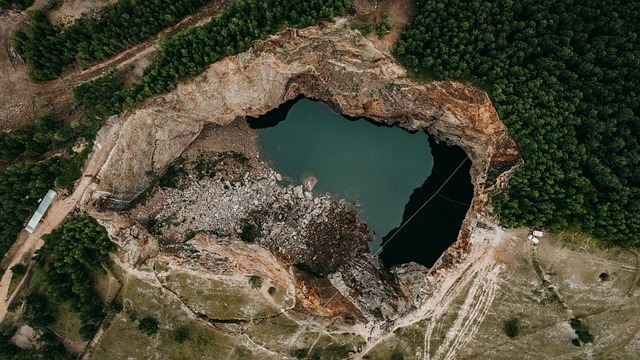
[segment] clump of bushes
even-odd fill
[[[253,290],[254,289],[259,289],[262,287],[263,279],[259,276],[255,275],[251,275],[249,279],[249,282]]]
[[[143,333],[149,336],[151,336],[157,333],[159,328],[159,324],[157,319],[148,316],[140,320],[139,324],[138,325],[138,329]]]
[[[378,23],[376,26],[376,33],[378,37],[378,38],[382,38],[385,35],[391,30],[392,26],[391,20],[390,20],[389,16],[385,15],[383,18],[382,22]]]
[[[583,343],[593,343],[594,338],[593,336],[584,325],[580,319],[573,317],[570,322],[571,327],[575,332],[579,339],[572,340],[572,343],[577,346],[579,346]]]
[[[173,332],[172,337],[175,342],[179,344],[183,344],[185,342],[189,339],[189,334],[188,329],[184,327],[180,327]]]
[[[11,270],[14,275],[20,276],[25,274],[26,272],[26,265],[22,264],[23,263],[18,263],[11,268]]]
[[[368,22],[358,22],[354,20],[352,21],[351,21],[349,25],[351,30],[359,30],[360,32],[363,36],[367,36],[371,31],[371,24]]]
[[[518,336],[520,332],[520,323],[518,318],[511,318],[504,323],[504,331],[507,336],[511,338],[514,338]]]
[[[243,219],[241,222],[241,228],[240,239],[245,242],[249,243],[253,243],[260,237],[261,233],[259,226],[249,219]]]

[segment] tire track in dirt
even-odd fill
[[[502,270],[502,266],[498,265],[488,269],[479,272],[479,278],[475,279],[472,285],[452,327],[448,330],[444,342],[437,348],[434,358],[439,359],[452,360],[456,358],[458,354],[474,337],[487,314],[494,299],[498,288],[498,276]],[[425,342],[429,343],[431,335],[429,330],[425,336]],[[428,351],[423,358],[430,359]]]

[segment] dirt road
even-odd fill
[[[73,211],[76,207],[83,208],[96,188],[96,184],[92,182],[92,178],[83,176],[77,185],[72,195],[64,199],[58,198],[52,204],[43,220],[32,234],[25,233],[27,238],[8,264],[7,269],[0,280],[0,324],[4,319],[9,305],[21,288],[27,276],[23,278],[12,294],[7,294],[13,273],[10,269],[24,258],[31,258],[38,249],[43,245],[42,236],[51,232],[63,222],[67,215]],[[100,176],[101,170],[116,142],[121,126],[120,122],[112,118],[103,128],[97,136],[93,150],[85,166],[84,174]],[[31,270],[30,264],[27,271]]]
[[[356,355],[354,359],[359,359],[370,350],[393,334],[393,330],[411,325],[427,318],[431,319],[430,324],[436,324],[438,319],[444,316],[451,303],[468,285],[472,284],[453,330],[447,336],[444,343],[438,346],[436,358],[455,359],[456,355],[466,344],[456,335],[466,334],[468,339],[472,338],[485,316],[494,298],[501,266],[494,261],[495,251],[508,235],[494,223],[491,229],[483,229],[476,227],[471,236],[471,246],[462,263],[458,266],[445,270],[436,275],[437,279],[436,291],[423,299],[417,310],[399,319],[389,331],[374,329],[371,334],[371,339],[360,353]],[[424,334],[424,359],[429,359],[431,333],[434,327],[430,326]],[[486,223],[493,224],[487,219]]]
[[[26,24],[26,14],[14,11],[6,11],[0,15],[0,75],[0,127],[0,131],[5,131],[26,125],[34,117],[45,113],[60,112],[71,105],[73,100],[72,91],[73,87],[87,81],[97,78],[110,69],[126,65],[155,52],[159,40],[172,36],[185,29],[203,22],[215,15],[222,9],[235,0],[211,0],[195,14],[185,18],[177,24],[161,32],[149,40],[128,49],[103,62],[84,70],[70,70],[62,74],[61,78],[45,83],[35,83],[30,81],[26,74],[26,66],[11,54],[10,38],[14,32]]]

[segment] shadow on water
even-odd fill
[[[387,267],[410,262],[416,262],[431,267],[445,250],[456,241],[461,225],[473,196],[473,189],[469,173],[471,163],[467,160],[443,188],[410,222],[405,223],[440,187],[466,157],[464,151],[458,147],[450,147],[443,143],[438,145],[430,135],[428,141],[433,159],[433,166],[431,173],[419,188],[415,188],[404,208],[402,219],[399,215],[394,215],[401,224],[386,234],[381,240],[385,247],[380,256]],[[323,138],[319,145],[300,130],[282,130],[286,136],[282,140],[289,144],[282,144],[283,151],[275,162],[275,157],[264,154],[266,158],[274,161],[273,166],[285,175],[290,176],[296,171],[286,171],[300,156],[305,159],[304,166],[312,170],[319,170],[319,159],[310,156],[305,158],[302,152],[288,147],[293,143],[304,140],[305,145],[325,147],[327,152],[333,147],[332,139],[325,139],[319,128],[314,128],[313,138]],[[267,130],[276,126],[286,119],[295,105],[305,98],[301,95],[257,118],[247,117],[247,121],[251,128],[258,130]],[[395,177],[390,180],[392,187],[399,188],[399,183],[408,179]],[[394,127],[370,120],[364,119],[377,127]],[[331,193],[344,195],[344,191],[333,185]],[[358,148],[354,141],[350,141],[353,150],[364,151],[366,147]],[[388,201],[374,207],[374,209],[382,207],[392,209]],[[343,119],[355,122],[362,119],[341,115]],[[334,154],[333,158],[345,158],[346,151],[340,154]],[[377,159],[387,163],[386,170],[392,169],[393,165],[386,160]],[[397,208],[401,209],[406,197],[402,196]],[[391,229],[398,222],[391,221],[385,229]],[[402,230],[389,242],[392,235],[403,225]],[[409,168],[421,166],[414,159]],[[329,180],[321,179],[319,188]],[[336,126],[327,121],[325,126]],[[287,155],[287,151],[299,152]],[[405,158],[412,155],[403,152]],[[390,220],[391,213],[384,214]],[[319,158],[332,157],[327,154]],[[374,245],[374,252],[379,245]],[[282,158],[288,155],[293,158]],[[266,136],[262,131],[260,136]]]
[[[262,129],[270,128],[276,126],[281,122],[285,120],[289,112],[294,105],[301,100],[305,98],[302,94],[293,99],[281,104],[277,107],[267,112],[267,113],[256,118],[256,117],[247,116],[246,120],[250,127],[255,130]]]
[[[383,238],[384,249],[381,253],[381,258],[387,267],[410,262],[417,262],[430,268],[446,249],[456,241],[461,225],[473,196],[473,189],[469,173],[471,164],[468,160],[455,174],[436,196],[423,208],[416,215],[410,222],[406,222],[437,190],[467,156],[460,147],[450,147],[443,143],[437,144],[430,135],[429,141],[434,161],[434,166],[431,174],[421,187],[415,189],[404,210],[402,223],[399,227],[392,230]],[[404,227],[391,239],[393,235],[404,225]]]

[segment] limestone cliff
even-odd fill
[[[366,250],[354,251],[340,272],[330,278],[331,284],[370,321],[374,317],[390,320],[420,303],[425,291],[421,287],[426,278],[441,268],[453,266],[462,259],[469,248],[473,232],[487,207],[490,192],[503,185],[517,159],[517,151],[486,94],[467,85],[449,82],[421,84],[411,79],[389,54],[381,52],[357,32],[350,31],[345,24],[332,24],[301,30],[290,30],[255,44],[248,52],[225,59],[210,66],[205,73],[179,86],[171,93],[151,99],[114,121],[123,123],[115,146],[100,173],[101,181],[97,193],[120,200],[128,200],[146,188],[151,179],[182,153],[208,122],[224,126],[239,118],[261,115],[287,101],[302,95],[325,102],[342,114],[357,117],[366,117],[383,124],[399,126],[409,130],[426,130],[439,140],[461,147],[472,161],[471,176],[474,187],[474,198],[457,241],[441,258],[428,275],[425,268],[416,264],[406,264],[389,273],[378,262],[367,259]],[[323,310],[323,301],[332,301],[335,291],[321,300],[326,283],[311,279],[298,281],[296,295],[299,304],[308,311]],[[134,260],[149,256],[136,241],[129,241]],[[487,182],[487,171],[492,168],[502,173],[495,181]],[[126,238],[138,238],[128,229],[123,229]],[[277,255],[278,250],[261,243]]]
[[[463,148],[473,162],[471,173],[472,179],[478,190],[482,187],[488,167],[493,162],[514,162],[516,151],[486,94],[463,84],[447,82],[420,84],[410,79],[404,69],[395,63],[390,55],[379,51],[359,33],[350,31],[344,24],[332,24],[303,30],[291,29],[254,45],[250,51],[225,59],[210,66],[205,73],[186,83],[179,85],[175,91],[152,99],[121,117],[126,123],[111,157],[105,166],[100,190],[107,191],[119,198],[130,198],[145,188],[152,174],[157,173],[178,156],[200,131],[204,123],[209,122],[225,125],[240,117],[261,115],[283,103],[302,95],[325,102],[341,113],[352,116],[363,116],[390,125],[397,125],[410,130],[425,129],[440,139]]]

